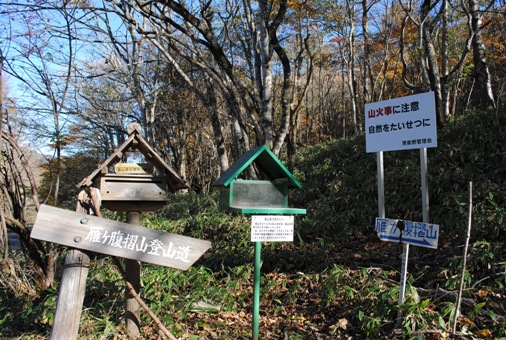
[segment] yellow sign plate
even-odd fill
[[[115,170],[115,174],[149,174],[153,172],[153,165],[145,163],[118,163],[114,165]]]

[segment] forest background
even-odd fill
[[[455,122],[479,111],[491,110],[500,114],[504,105],[506,14],[504,1],[325,1],[135,1],[42,1],[0,2],[1,119],[2,185],[2,254],[5,265],[16,266],[5,246],[8,229],[18,234],[31,264],[30,291],[44,291],[54,286],[59,253],[57,248],[35,242],[29,238],[29,226],[40,203],[72,208],[79,189],[74,185],[85,177],[126,138],[126,126],[132,122],[141,123],[146,140],[187,182],[193,195],[211,193],[211,185],[243,152],[265,143],[297,175],[297,155],[310,146],[322,146],[337,140],[363,138],[364,104],[431,90],[435,93],[438,128],[442,131]],[[29,170],[37,163],[42,165],[39,175]],[[350,158],[359,151],[350,148]],[[20,272],[11,266],[12,275]]]

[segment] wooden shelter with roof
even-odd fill
[[[220,197],[219,206],[221,210],[236,212],[246,214],[305,214],[307,209],[293,208],[288,207],[288,189],[299,188],[303,187],[267,146],[264,145],[248,151],[242,156],[217,180],[212,185],[220,188]],[[249,166],[254,165],[268,180],[247,180],[238,178]]]
[[[174,192],[188,187],[177,173],[157,154],[140,134],[141,129],[139,124],[134,123],[129,125],[128,130],[129,135],[126,141],[121,145],[100,165],[91,174],[77,185],[82,188],[95,186],[100,188],[102,204],[105,208],[115,211],[152,211],[160,209],[165,203],[167,191]],[[134,163],[121,163],[126,158],[127,154],[136,151],[140,152],[147,163],[140,164]],[[115,172],[110,172],[113,168]]]

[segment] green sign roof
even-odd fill
[[[288,182],[288,188],[301,188],[302,186],[287,169],[267,146],[264,145],[248,151],[242,156],[218,179],[212,184],[215,186],[224,186],[226,187],[244,171],[247,167],[253,163],[272,181],[282,179],[286,179]]]

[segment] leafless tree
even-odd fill
[[[411,1],[405,4],[401,2],[406,15],[403,22],[401,41],[401,56],[403,61],[404,71],[403,78],[405,85],[416,93],[430,91],[434,91],[436,102],[436,112],[438,123],[442,125],[450,115],[450,87],[453,81],[460,73],[468,55],[471,50],[471,44],[473,36],[472,30],[468,29],[466,37],[457,60],[451,68],[448,64],[448,56],[446,52],[448,33],[448,23],[446,19],[448,8],[447,0],[424,0],[417,9]],[[415,62],[420,65],[421,77],[421,81],[417,84],[410,82],[406,76],[406,70],[408,67],[408,61],[406,58],[406,45],[404,41],[406,28],[410,21],[418,30],[418,45],[416,46],[418,58]],[[441,32],[441,39],[438,41],[439,31],[438,27],[440,22],[442,23]],[[442,50],[442,55],[437,53]]]
[[[268,144],[278,154],[290,127],[290,105],[295,102],[300,102],[300,93],[294,97],[293,87],[297,66],[283,47],[279,29],[285,19],[288,8],[286,1],[275,3],[260,2],[258,8],[247,1],[239,2],[224,2],[213,4],[206,2],[188,4],[180,1],[140,3],[136,1],[110,2],[114,9],[123,19],[134,25],[138,32],[149,38],[152,43],[163,52],[166,60],[171,63],[181,78],[186,80],[190,87],[207,98],[207,87],[196,86],[193,82],[192,73],[199,72],[206,77],[213,88],[219,90],[227,104],[231,131],[237,144],[237,156],[250,148],[250,133],[254,132],[256,144]],[[273,71],[278,60],[284,90],[281,97],[277,99],[273,96]],[[279,125],[275,127],[274,108],[279,108]],[[191,64],[192,68],[188,69],[181,66],[181,59]],[[130,14],[134,12],[143,16],[143,20]],[[227,127],[222,125],[221,129],[214,128],[214,134]],[[302,52],[306,50],[307,45],[301,45]],[[274,100],[279,100],[279,106],[274,105]],[[223,150],[223,145],[217,145],[219,150]],[[222,139],[218,134],[216,141]]]
[[[67,124],[66,117],[66,103],[70,92],[74,68],[74,61],[78,46],[75,39],[76,33],[72,13],[77,9],[68,2],[53,2],[49,0],[35,3],[15,3],[4,4],[4,12],[8,29],[3,38],[7,43],[7,48],[3,48],[4,71],[21,83],[26,92],[22,99],[26,110],[32,117],[27,122],[34,130],[39,132],[38,138],[44,138],[54,150],[56,163],[52,201],[56,205],[58,201],[62,149],[66,141],[65,129]]]
[[[483,13],[488,11],[495,3],[495,1],[490,1],[481,11],[476,0],[468,0],[467,7],[463,6],[470,17],[471,25],[471,30],[473,34],[472,45],[473,54],[474,76],[475,83],[473,87],[475,94],[473,97],[479,108],[488,108],[495,107],[494,95],[492,88],[492,81],[487,61],[485,50],[485,45],[483,41],[483,35],[482,31],[483,27]]]
[[[7,248],[3,248],[2,256],[4,259],[2,272],[10,277],[10,281],[19,283],[18,275],[23,278],[27,275],[28,268],[33,268],[32,274],[39,289],[43,289],[52,286],[55,273],[56,250],[49,244],[44,244],[30,237],[29,221],[27,208],[31,205],[38,211],[39,203],[36,181],[27,156],[28,152],[20,147],[14,136],[8,132],[8,126],[4,126],[5,131],[1,132],[2,147],[0,151],[0,194],[2,201],[0,212],[2,227],[12,231],[18,236],[20,241],[29,257],[33,262],[28,265],[24,271],[19,269],[15,263],[8,256]],[[31,284],[27,282],[24,289],[30,289]]]

